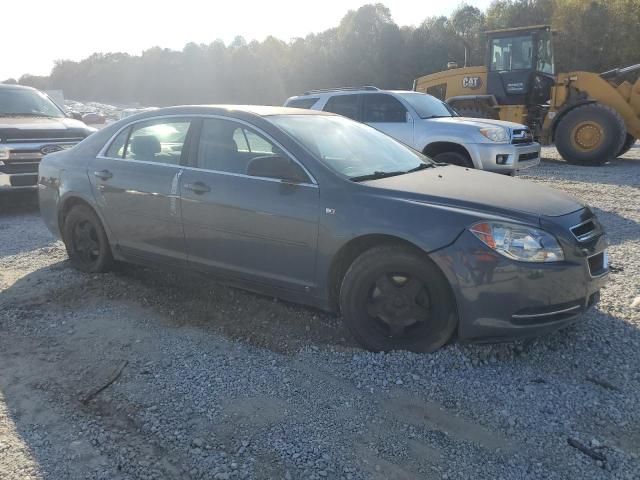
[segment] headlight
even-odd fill
[[[10,151],[8,148],[0,146],[0,160],[8,160],[10,157]]]
[[[494,142],[506,143],[510,141],[509,133],[505,128],[497,127],[493,127],[491,128],[482,128],[479,130],[482,135],[488,139]]]
[[[554,236],[542,230],[522,225],[494,222],[479,222],[470,227],[470,231],[486,245],[493,250],[504,256],[515,260],[529,262],[555,262],[564,260],[563,250]]]

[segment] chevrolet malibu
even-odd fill
[[[209,275],[231,285],[340,313],[352,334],[365,347],[372,350],[406,349],[423,352],[437,350],[453,336],[470,341],[492,341],[543,334],[570,324],[597,301],[608,272],[606,235],[590,208],[557,191],[520,180],[456,166],[436,163],[371,127],[334,114],[281,107],[193,106],[159,109],[126,118],[99,131],[71,149],[45,156],[39,167],[39,194],[42,216],[49,229],[64,241],[71,263],[83,272],[105,272],[117,261],[180,267]]]

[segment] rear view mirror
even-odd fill
[[[78,112],[74,111],[70,111],[67,115],[68,117],[73,119],[82,121],[82,114]]]
[[[276,155],[265,156],[257,157],[251,160],[247,168],[247,175],[261,177],[278,179],[293,183],[307,183],[309,180],[306,174],[298,164],[288,158]]]

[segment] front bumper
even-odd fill
[[[492,251],[466,230],[453,245],[432,254],[433,259],[447,276],[456,297],[459,319],[458,333],[461,340],[474,341],[496,341],[537,336],[557,330],[577,321],[580,315],[598,302],[600,289],[607,283],[608,268],[594,272],[588,258],[600,255],[606,248],[607,242],[604,233],[593,239],[586,245],[562,245],[565,252],[565,261],[545,264],[513,261]]]
[[[0,161],[0,191],[29,190],[36,190],[38,187],[38,166],[44,155],[41,150],[45,147],[54,147],[60,149],[68,149],[75,145],[78,141],[54,141],[34,143],[32,142],[18,143],[9,143],[1,144],[0,146],[10,151],[9,158]]]
[[[488,171],[507,174],[512,174],[518,171],[538,165],[540,162],[541,147],[539,143],[534,142],[523,144],[504,144],[480,143],[467,145],[469,152],[476,167]]]

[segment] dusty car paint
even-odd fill
[[[197,106],[166,108],[126,118],[96,133],[69,151],[48,155],[40,166],[40,200],[42,217],[51,231],[59,237],[65,212],[73,202],[82,201],[93,207],[103,222],[116,259],[142,263],[171,264],[206,273],[234,285],[335,311],[336,299],[345,265],[341,262],[351,247],[393,239],[411,244],[429,255],[447,277],[456,299],[460,338],[478,340],[539,333],[564,326],[596,301],[607,274],[591,277],[586,258],[605,249],[607,239],[589,208],[559,192],[515,179],[453,166],[441,166],[390,178],[354,183],[335,174],[304,147],[269,121],[271,115],[331,115],[276,107],[219,107]],[[309,173],[309,182],[300,185],[203,171],[190,164],[154,166],[149,170],[126,160],[113,160],[100,155],[111,138],[127,124],[160,116],[191,118],[219,116],[250,124],[274,140]],[[469,226],[480,220],[497,220],[543,227],[558,237],[567,257],[565,261],[551,264],[528,264],[507,259],[491,251],[468,231]],[[599,228],[588,242],[580,243],[568,229],[586,219],[594,219]],[[197,179],[209,182],[213,191],[204,197],[188,194],[183,186]],[[108,169],[114,177],[103,181],[93,173]],[[110,211],[109,196],[115,203],[117,212]],[[567,304],[573,310],[556,315]]]

